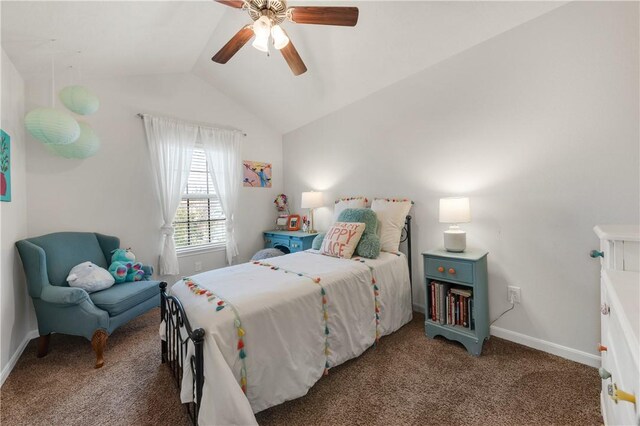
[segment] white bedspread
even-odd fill
[[[180,299],[193,328],[203,327],[207,335],[204,346],[204,386],[199,418],[200,425],[256,424],[254,413],[306,394],[310,387],[322,377],[326,366],[333,367],[359,355],[375,343],[376,330],[381,336],[395,331],[411,319],[410,286],[406,257],[402,254],[381,253],[379,259],[347,260],[323,256],[312,250],[270,259],[263,262],[274,267],[251,263],[210,271],[189,277],[196,286],[189,288],[183,279],[171,287],[171,293]],[[181,397],[183,402],[193,401],[192,371],[185,366]],[[242,330],[243,360],[239,355],[239,324]],[[246,397],[240,387],[246,377]],[[376,326],[376,300],[378,304],[379,322]],[[218,303],[226,307],[217,311]]]

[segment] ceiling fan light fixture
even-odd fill
[[[212,57],[212,61],[221,64],[225,64],[250,40],[255,37],[252,46],[259,50],[269,54],[269,42],[273,41],[273,47],[279,51],[295,76],[305,73],[307,69],[292,41],[284,29],[280,25],[286,21],[297,24],[331,25],[353,27],[358,23],[359,11],[357,7],[323,6],[305,6],[287,7],[288,0],[214,0],[217,2],[238,10],[246,11],[253,22],[243,27]]]
[[[274,25],[271,29],[271,35],[273,39],[274,47],[279,50],[285,47],[290,41],[283,29],[278,25]]]
[[[257,38],[268,38],[270,34],[271,30],[271,24],[272,26],[270,19],[264,15],[254,22],[253,26],[253,30]]]
[[[253,47],[260,51],[267,53],[269,52],[268,42],[269,40],[269,36],[265,37],[256,37],[252,44]]]
[[[269,52],[268,44],[271,33],[271,22],[268,17],[263,15],[259,19],[254,22],[253,26],[253,30],[255,35],[255,39],[252,44],[253,47],[260,51],[267,53]]]

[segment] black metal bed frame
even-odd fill
[[[179,299],[168,294],[166,290],[167,282],[160,282],[161,304],[161,320],[164,324],[164,331],[165,339],[161,341],[161,362],[169,367],[179,391],[181,388],[183,376],[183,369],[185,361],[189,362],[193,379],[193,389],[195,390],[194,401],[184,405],[193,424],[197,426],[199,410],[202,402],[202,390],[205,379],[204,374],[204,368],[203,349],[205,333],[203,328],[192,329],[184,309]],[[411,216],[407,215],[402,231],[401,242],[406,242],[407,250],[407,259],[409,267],[409,276],[412,290]],[[186,360],[189,341],[193,343],[194,349],[193,354]],[[413,303],[413,295],[410,302]]]

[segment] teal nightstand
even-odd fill
[[[427,251],[423,253],[426,291],[425,318],[425,330],[427,337],[432,338],[439,335],[462,343],[471,354],[477,356],[481,354],[483,342],[489,337],[487,251],[474,249],[469,249],[462,253],[454,253],[441,249]],[[432,283],[441,284],[433,287]]]
[[[288,254],[306,250],[311,248],[313,240],[318,234],[316,233],[311,234],[309,233],[298,231],[265,231],[264,234],[265,248],[276,248]]]

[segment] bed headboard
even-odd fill
[[[405,255],[406,253],[409,269],[409,274],[410,282],[412,285],[412,256],[411,251],[412,253],[411,246],[411,221],[412,217],[408,214],[405,219],[405,223],[401,235],[400,243],[406,242],[406,250]]]

